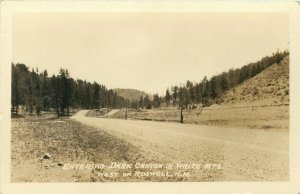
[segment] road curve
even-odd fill
[[[201,180],[205,180],[205,176],[215,176],[214,180],[221,181],[285,181],[289,179],[289,133],[286,131],[276,131],[256,130],[235,128],[208,126],[163,122],[113,119],[103,118],[86,117],[87,110],[81,110],[71,118],[84,124],[91,125],[108,132],[127,141],[140,148],[142,154],[157,161],[172,163],[187,163],[200,164],[204,165],[210,163],[217,164],[221,164],[223,168],[222,170],[206,173],[198,171],[194,173],[194,177],[193,181]]]

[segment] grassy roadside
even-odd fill
[[[183,111],[184,119],[184,123],[207,125],[227,126],[234,127],[242,127],[254,129],[275,130],[283,130],[285,131],[289,129],[289,105],[271,106],[237,106],[239,107],[219,105],[221,106],[214,106],[202,109],[185,110]],[[180,120],[180,110],[175,108],[166,108],[162,109],[141,110],[137,111],[132,109],[128,110],[127,114],[129,119],[146,120],[156,121],[179,122]],[[122,109],[117,113],[110,117],[114,118],[124,119],[125,112],[126,111]]]

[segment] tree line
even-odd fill
[[[78,79],[76,80],[71,77],[69,71],[66,69],[60,69],[58,75],[48,76],[47,69],[41,72],[37,69],[30,70],[25,64],[12,64],[12,78],[11,85],[12,83],[11,97],[12,111],[17,115],[21,104],[27,112],[39,114],[42,111],[55,111],[59,117],[59,115],[69,115],[70,111],[70,108],[75,109],[81,108],[88,109],[111,108],[122,108],[130,105],[130,101],[125,99],[122,97],[117,95],[112,89],[108,89],[103,85],[96,82],[91,83],[84,80]]]
[[[36,112],[38,114],[42,111],[56,111],[57,115],[69,115],[70,108],[77,109],[121,108],[128,107],[136,109],[148,109],[171,106],[183,108],[195,108],[197,105],[208,106],[217,101],[218,97],[228,90],[253,77],[275,63],[279,64],[289,53],[288,51],[279,52],[278,51],[271,56],[267,56],[256,62],[248,64],[240,68],[232,69],[226,72],[213,76],[209,79],[205,76],[200,82],[194,83],[188,80],[185,84],[171,86],[170,89],[167,89],[164,96],[160,96],[155,93],[150,99],[149,95],[141,95],[139,100],[135,99],[130,100],[118,95],[116,92],[96,82],[91,83],[80,79],[76,80],[70,77],[70,72],[66,69],[60,69],[59,74],[49,77],[46,70],[40,73],[37,68],[30,71],[26,65],[22,64],[12,64],[12,95],[11,99],[12,111],[18,115],[19,105],[24,105],[26,110],[30,113]]]
[[[267,68],[276,63],[279,64],[289,53],[288,51],[278,52],[272,54],[272,56],[267,56],[256,62],[247,64],[240,68],[232,69],[226,72],[213,76],[209,79],[205,76],[200,82],[194,83],[188,80],[185,84],[171,86],[171,88],[166,90],[165,95],[161,97],[157,94],[154,95],[151,102],[148,97],[143,97],[141,96],[139,101],[134,101],[132,104],[132,108],[157,108],[163,106],[171,106],[185,108],[196,108],[198,104],[202,104],[203,107],[208,106],[213,103],[218,101],[218,97],[228,90],[240,84],[246,80],[253,77]]]
[[[152,98],[152,99],[147,95],[143,97],[143,95],[141,95],[139,100],[132,100],[130,106],[131,104],[131,108],[137,109],[141,108],[142,109],[148,109],[157,108],[161,107],[163,100],[164,99],[157,94],[154,94]]]
[[[272,54],[272,56],[267,56],[256,62],[247,64],[240,68],[232,69],[226,72],[213,76],[209,79],[205,76],[199,83],[195,83],[188,81],[184,84],[180,86],[172,86],[171,89],[167,89],[164,97],[162,98],[167,106],[171,105],[186,108],[190,107],[195,108],[197,104],[201,104],[204,106],[208,106],[217,100],[219,96],[229,89],[233,88],[248,79],[253,77],[267,68],[276,63],[279,64],[289,53],[288,51],[278,52]]]
[[[286,51],[273,53],[271,56],[267,56],[256,62],[250,63],[240,68],[233,69],[233,68],[226,72],[213,76],[209,79],[205,76],[200,82],[194,83],[188,80],[185,84],[177,85],[173,86],[169,89],[167,89],[164,96],[159,96],[158,94],[154,94],[152,100],[149,99],[149,96],[140,96],[140,100],[133,100],[131,103],[131,108],[139,109],[140,108],[145,109],[158,108],[162,106],[166,107],[171,106],[185,108],[196,108],[200,104],[205,107],[205,106],[209,106],[218,100],[218,97],[228,90],[240,84],[246,80],[251,78],[258,74],[275,63],[279,64],[289,53],[287,50]]]

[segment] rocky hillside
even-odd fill
[[[231,89],[226,92],[217,100],[218,104],[225,105],[251,106],[270,105],[274,105],[289,104],[289,57],[287,56],[278,64],[274,64],[252,78],[245,81],[236,87]]]
[[[113,89],[115,93],[116,92],[118,96],[120,96],[124,97],[124,98],[132,101],[133,100],[140,100],[140,96],[146,97],[144,96],[148,95],[151,100],[153,98],[152,95],[146,93],[146,92],[134,89],[126,89],[116,88],[118,89]]]

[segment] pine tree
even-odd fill
[[[144,106],[144,100],[142,95],[141,94],[139,102],[139,105],[143,110]]]
[[[198,105],[201,101],[202,97],[202,83],[198,83],[197,85],[196,83],[195,90],[195,100]]]
[[[34,85],[33,97],[34,95],[33,99],[34,103],[33,101],[35,111],[37,115],[39,115],[42,109],[42,100],[41,85],[40,78],[38,74],[38,70],[37,68],[35,73],[34,69],[31,73],[31,77]]]
[[[47,71],[45,70],[42,75],[42,85],[41,89],[42,101],[42,106],[44,111],[48,111],[49,110],[50,102],[49,90],[48,75]]]
[[[212,77],[210,81],[209,82],[209,96],[212,100],[213,99],[217,96],[216,87],[216,83],[217,85],[216,81],[216,77]]]
[[[171,96],[168,88],[166,91],[165,99],[167,106],[169,105],[171,98]]]
[[[172,93],[173,91],[172,95],[173,101],[173,105],[176,105],[178,97],[178,86],[174,86],[173,88],[172,86]]]
[[[149,97],[147,94],[144,99],[144,107],[145,105],[147,109],[151,109],[152,108]]]
[[[20,85],[20,77],[19,73],[18,68],[15,67],[13,63],[12,64],[12,90],[11,88],[12,94],[10,95],[12,95],[11,99],[12,103],[12,111],[16,113],[16,115],[18,115],[18,111],[20,103]]]
[[[98,83],[94,82],[93,85],[93,102],[92,102],[94,110],[95,109],[99,109],[100,105],[99,101],[100,99],[100,85]]]
[[[153,104],[154,108],[159,108],[161,104],[159,95],[157,94],[156,93],[153,97]]]
[[[65,109],[67,109],[67,114],[69,117],[69,110],[71,94],[70,76],[68,70],[66,69],[60,69],[60,76],[59,74],[60,80],[60,85],[62,93],[62,97],[61,106],[62,113],[64,116],[65,112]]]
[[[51,83],[50,81],[51,87],[51,95],[52,103],[53,107],[55,107],[56,112],[58,119],[60,115],[59,113],[59,110],[61,102],[61,88],[59,82],[59,77],[56,77],[54,74],[51,78]]]

